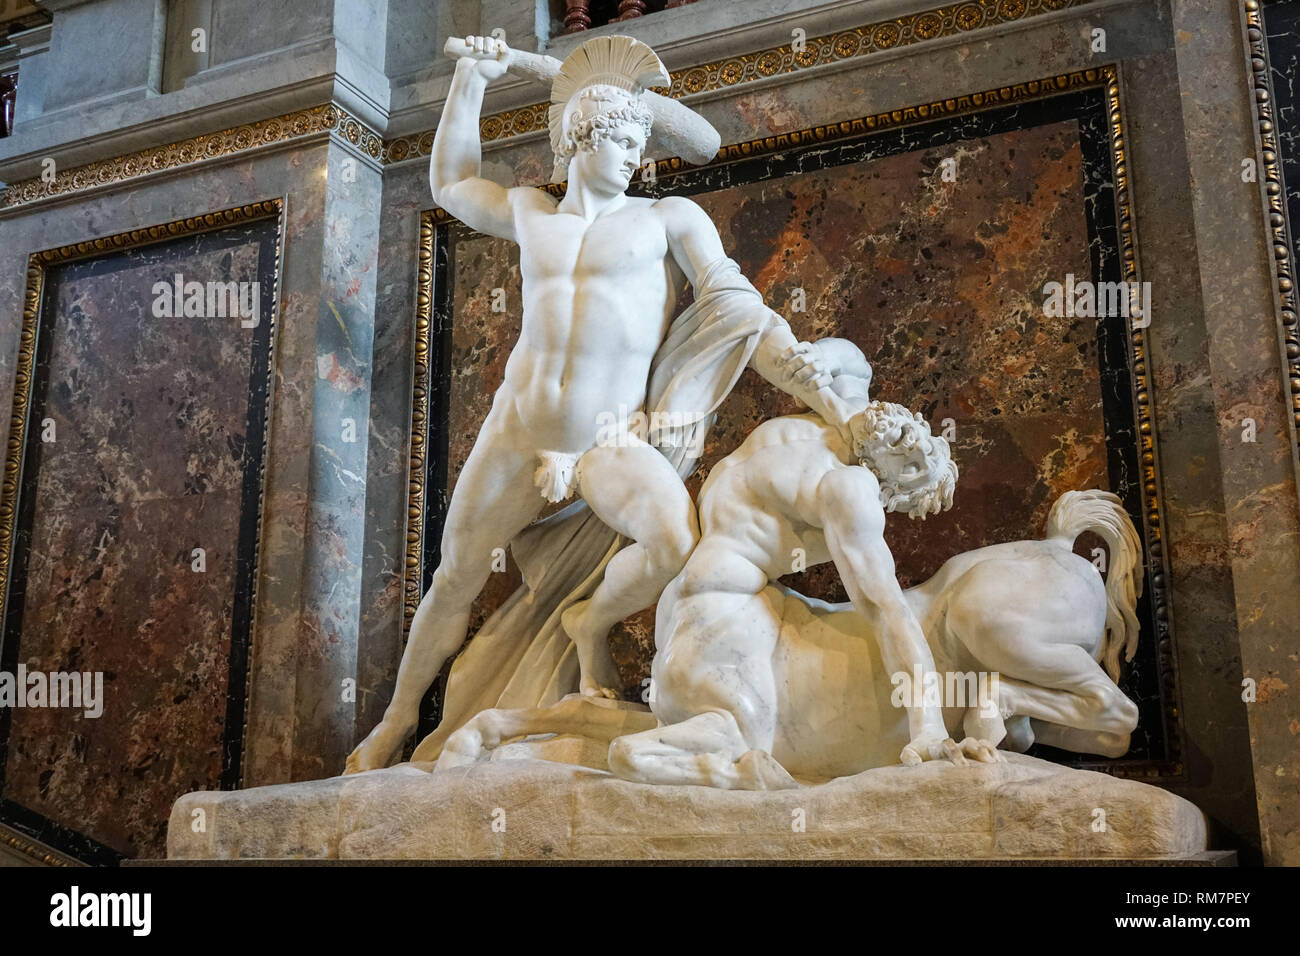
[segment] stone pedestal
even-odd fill
[[[1002,764],[955,766],[940,763],[876,769],[822,785],[777,792],[722,791],[699,787],[657,787],[625,782],[601,771],[534,759],[500,759],[434,774],[430,764],[408,764],[354,776],[228,792],[195,792],[179,799],[172,810],[168,838],[168,859],[265,859],[728,860],[1079,859],[1192,858],[1206,849],[1206,820],[1193,804],[1156,787],[1010,753]]]

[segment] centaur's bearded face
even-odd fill
[[[607,86],[592,86],[575,96],[566,113],[561,157],[567,159],[569,178],[604,193],[614,194],[624,192],[640,165],[650,130],[652,115],[638,98],[622,90]]]
[[[919,415],[900,405],[884,402],[873,402],[851,421],[855,457],[876,475],[881,487],[881,502],[887,511],[905,511],[912,518],[923,518],[930,514],[937,514],[951,506],[957,473],[946,439],[932,435],[928,423]]]

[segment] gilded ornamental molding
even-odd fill
[[[66,197],[93,189],[116,185],[144,177],[322,135],[339,137],[380,163],[384,152],[382,139],[376,132],[337,106],[326,104],[268,119],[137,151],[108,160],[60,170],[48,181],[39,177],[16,182],[0,193],[0,211]]]
[[[1296,453],[1300,455],[1300,327],[1298,323],[1300,304],[1297,299],[1295,254],[1288,227],[1287,202],[1276,122],[1274,93],[1271,85],[1268,47],[1263,20],[1263,3],[1259,0],[1243,0],[1254,111],[1260,146],[1260,182],[1265,208],[1268,244],[1271,251],[1276,297],[1277,319],[1282,340],[1286,392],[1290,406],[1293,443]]]

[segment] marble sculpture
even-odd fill
[[[458,64],[432,150],[430,178],[435,201],[472,228],[519,244],[523,290],[521,337],[449,504],[440,565],[413,621],[391,705],[346,762],[349,774],[388,766],[416,726],[418,702],[447,659],[464,644],[471,604],[490,573],[494,549],[510,544],[526,582],[475,636],[454,664],[441,726],[415,749],[414,761],[437,760],[438,773],[477,762],[510,738],[563,733],[608,743],[608,770],[629,781],[752,790],[785,789],[897,763],[999,761],[999,748],[1023,752],[1034,740],[1096,755],[1123,755],[1138,711],[1117,687],[1121,655],[1133,656],[1142,573],[1139,537],[1115,495],[1098,491],[1067,492],[1053,506],[1044,540],[1001,544],[954,556],[925,584],[903,591],[883,536],[887,511],[923,518],[951,506],[958,473],[947,442],[908,408],[870,399],[871,366],[856,345],[840,339],[800,343],[729,258],[709,217],[686,197],[640,198],[625,194],[653,135],[667,152],[704,163],[718,150],[718,133],[696,113],[649,88],[668,85],[667,72],[651,48],[627,36],[589,39],[562,63],[482,36],[447,43]],[[509,70],[551,84],[550,133],[561,200],[537,188],[505,188],[480,176],[479,114],[486,85]],[[697,463],[712,415],[747,366],[809,407],[808,413],[769,420],[712,470],[695,505],[682,483]],[[658,602],[649,707],[620,701],[606,638],[614,623]],[[797,551],[812,564],[833,561],[851,600],[840,607],[808,598],[778,583]],[[941,694],[899,694],[900,676],[954,674],[994,674],[996,695],[958,705]],[[1085,530],[1106,540],[1112,568],[1106,581],[1071,548]],[[601,427],[619,411],[636,410],[651,429]],[[573,503],[538,521],[548,501]],[[695,300],[677,314],[687,283]]]

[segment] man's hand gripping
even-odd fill
[[[494,80],[505,74],[510,67],[514,54],[504,41],[490,36],[468,36],[464,38],[455,37],[449,38],[444,46],[444,53],[460,61],[469,61],[474,69],[487,81]]]

